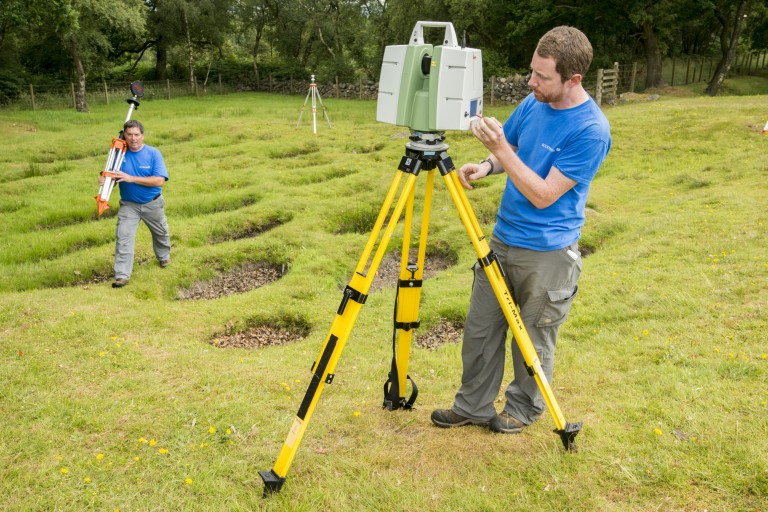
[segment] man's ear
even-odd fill
[[[582,83],[583,78],[584,77],[580,74],[575,74],[567,81],[569,82],[571,86],[577,86]]]

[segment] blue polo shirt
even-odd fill
[[[159,150],[146,144],[138,151],[134,152],[128,149],[125,155],[121,170],[126,173],[134,176],[145,177],[162,176],[166,181],[169,179],[166,167],[162,156]],[[142,204],[144,204],[152,200],[161,193],[162,187],[149,187],[133,183],[120,182],[119,184],[121,199]]]
[[[611,140],[609,123],[599,107],[592,99],[570,109],[554,109],[548,104],[537,101],[531,93],[514,111],[504,125],[505,136],[510,144],[517,147],[517,156],[541,178],[546,178],[553,165],[567,177],[578,183],[549,207],[541,209],[534,206],[514,185],[508,177],[493,233],[507,245],[541,251],[557,250],[571,245],[580,238],[580,230],[585,220],[585,207],[591,181],[610,150]]]

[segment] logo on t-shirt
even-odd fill
[[[545,143],[542,143],[541,146],[551,152],[558,152],[562,149],[558,148],[553,148]]]

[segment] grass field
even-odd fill
[[[0,116],[0,451],[0,509],[18,511],[325,510],[758,511],[768,504],[768,237],[768,136],[759,133],[768,118],[768,96],[762,79],[763,94],[712,98],[670,96],[608,108],[614,147],[592,186],[582,247],[588,249],[578,297],[560,338],[553,390],[568,421],[583,421],[578,453],[565,453],[548,416],[518,436],[497,436],[480,427],[444,431],[429,424],[431,410],[450,405],[460,379],[460,345],[450,342],[433,349],[413,348],[409,371],[421,391],[414,411],[382,410],[382,387],[390,366],[394,284],[372,292],[356,323],[330,385],[326,387],[281,492],[264,500],[258,471],[272,468],[307,387],[311,370],[404,150],[403,128],[376,123],[374,102],[325,99],[333,128],[320,119],[314,136],[309,110],[295,127],[303,98],[252,94],[144,102],[134,117],[146,123],[146,142],[163,150],[171,177],[165,189],[174,263],[163,270],[155,263],[147,230],[140,226],[134,274],[127,288],[110,288],[115,223],[114,208],[97,220],[94,197],[110,140],[119,129],[128,105],[103,105],[84,115],[69,111],[7,112]],[[424,282],[418,337],[444,322],[462,322],[468,303],[474,253],[442,182],[437,180],[430,224],[429,251],[447,256],[452,264]],[[260,288],[206,300],[182,300],[183,291],[256,266],[280,268],[283,277]],[[298,341],[255,349],[223,348],[216,340],[263,326],[274,326],[302,335]],[[490,234],[504,181],[489,179],[467,194],[486,233]],[[449,152],[457,165],[486,156],[468,133],[448,132]],[[505,119],[510,107],[495,107],[485,113]],[[390,247],[398,254],[399,228]]]

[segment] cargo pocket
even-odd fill
[[[536,327],[549,327],[558,326],[565,322],[568,316],[573,301],[577,293],[578,286],[576,285],[571,288],[547,291],[547,297],[540,313],[535,323]]]

